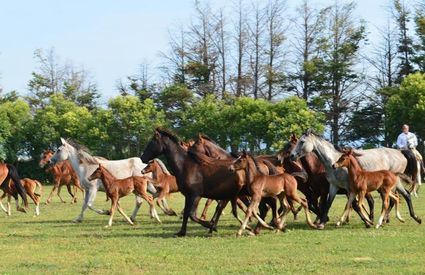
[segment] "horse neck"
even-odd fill
[[[210,141],[206,140],[204,140],[203,145],[205,152],[206,155],[212,158],[219,159],[232,159],[233,157],[225,150],[219,146]]]
[[[169,164],[174,175],[183,175],[183,169],[184,163],[188,153],[179,145],[175,142],[168,138],[164,139],[165,146],[164,155],[167,160],[168,164]]]
[[[323,141],[316,139],[313,143],[314,147],[314,151],[321,162],[325,165],[326,169],[333,169],[332,166],[338,159],[342,154],[335,149],[332,144],[328,142],[323,140]]]
[[[164,172],[159,164],[155,163],[153,168],[152,171],[153,178],[156,180],[161,181],[167,174]]]
[[[247,182],[250,183],[252,183],[254,180],[255,176],[259,175],[260,173],[257,167],[253,158],[249,157],[246,159],[248,160],[248,164],[245,171],[246,171]]]
[[[116,180],[116,179],[109,171],[104,168],[101,168],[101,174],[100,179],[101,179],[103,184],[105,188],[105,189],[109,189],[109,188]]]
[[[354,181],[356,181],[356,179],[361,172],[363,172],[363,170],[358,161],[354,156],[350,155],[349,158],[349,165],[347,166],[349,177]]]

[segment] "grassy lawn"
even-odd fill
[[[139,213],[137,225],[133,226],[126,224],[117,212],[112,228],[104,228],[108,218],[87,210],[84,222],[76,225],[70,221],[79,214],[81,203],[81,194],[79,194],[79,203],[73,205],[60,203],[56,196],[49,206],[42,205],[40,217],[33,217],[33,204],[29,214],[18,213],[13,209],[11,217],[1,216],[0,246],[2,251],[2,260],[0,266],[0,274],[26,274],[30,272],[40,274],[73,274],[77,273],[98,274],[159,273],[294,273],[345,274],[372,273],[384,274],[407,273],[424,273],[425,248],[425,225],[419,225],[408,216],[407,207],[402,200],[402,215],[407,221],[403,224],[393,218],[390,224],[378,230],[365,228],[358,217],[353,215],[350,224],[335,229],[335,222],[342,212],[346,197],[338,197],[331,210],[331,221],[323,231],[309,229],[304,221],[302,212],[298,221],[293,221],[292,216],[288,220],[288,231],[283,234],[265,230],[259,237],[234,237],[239,225],[227,208],[218,228],[219,232],[211,235],[199,225],[189,222],[188,236],[184,238],[176,238],[172,235],[179,230],[181,221],[179,217],[167,217],[161,214],[162,224],[157,223],[149,218],[147,204],[143,204]],[[425,219],[425,192],[418,198],[414,198],[414,205],[419,216]],[[170,205],[179,213],[183,203],[183,196],[174,194],[169,200]],[[121,200],[126,212],[130,215],[134,204],[134,195]],[[100,192],[95,205],[100,208],[108,208],[104,193]],[[376,209],[380,209],[381,200],[376,197]],[[45,201],[49,187],[47,187],[42,200]],[[69,199],[63,189],[63,197]]]

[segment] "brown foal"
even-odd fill
[[[238,159],[236,159],[230,167],[231,170],[237,171],[238,174],[243,173],[240,178],[245,180],[249,193],[252,195],[251,202],[248,208],[245,219],[242,224],[237,234],[239,236],[242,234],[246,227],[250,217],[251,217],[253,213],[263,226],[264,224],[256,214],[257,209],[262,197],[270,197],[277,198],[284,209],[285,209],[281,216],[281,220],[278,228],[283,230],[286,217],[290,210],[287,200],[299,203],[305,210],[307,224],[312,228],[316,228],[316,227],[311,220],[306,199],[300,198],[297,192],[297,181],[291,174],[285,173],[274,175],[265,175],[260,172],[255,159],[244,152]],[[274,229],[268,225],[266,225],[267,228]]]
[[[90,181],[97,179],[101,180],[104,186],[107,197],[111,199],[110,218],[107,227],[112,226],[112,222],[114,213],[117,208],[119,212],[132,226],[134,224],[130,219],[124,212],[121,207],[119,203],[119,199],[131,193],[135,193],[136,195],[140,196],[146,200],[150,206],[150,211],[151,217],[156,219],[159,222],[161,222],[155,209],[152,196],[148,195],[147,190],[148,179],[143,176],[133,176],[123,179],[117,179],[106,169],[99,163],[99,167],[92,173],[88,179]]]
[[[168,195],[179,191],[177,185],[176,178],[168,172],[164,165],[161,161],[157,159],[152,159],[148,164],[142,171],[143,174],[152,173],[153,182],[152,183],[155,187],[159,189],[159,194],[157,200],[157,204],[163,211],[167,215],[173,216],[177,216],[176,212],[169,207],[164,199]]]
[[[355,156],[359,156],[351,150],[353,149],[343,150],[343,154],[332,167],[336,168],[345,167],[348,169],[349,185],[349,198],[345,207],[343,214],[337,224],[337,227],[346,220],[351,206],[357,195],[358,195],[358,202],[360,209],[363,213],[369,225],[374,224],[368,217],[364,210],[363,203],[366,193],[374,191],[380,192],[383,202],[381,215],[375,228],[382,226],[383,220],[388,211],[390,197],[395,200],[396,217],[402,222],[404,222],[399,212],[399,198],[392,191],[400,179],[397,175],[392,172],[387,170],[371,171],[364,171],[355,157]]]
[[[41,183],[39,181],[28,178],[24,178],[20,180],[21,184],[24,188],[27,194],[33,201],[36,207],[35,212],[36,216],[39,216],[40,213],[39,208],[41,194],[43,190]],[[12,195],[14,198],[18,193],[12,181],[13,180],[9,180],[8,184],[1,188],[4,192],[0,198],[0,206],[5,213],[9,216],[11,215],[11,208],[10,204]],[[7,195],[7,210],[2,203],[2,201]],[[22,208],[18,205],[18,200],[16,200],[16,206],[17,210],[22,212]],[[38,193],[36,191],[37,187],[39,188]]]

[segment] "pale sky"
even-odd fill
[[[0,0],[0,85],[6,91],[16,90],[22,95],[27,93],[27,84],[31,77],[31,72],[37,68],[33,55],[35,49],[40,48],[47,49],[54,47],[57,54],[64,62],[68,60],[90,72],[104,99],[117,94],[115,87],[117,80],[136,73],[140,64],[147,61],[154,67],[159,61],[158,52],[167,50],[168,36],[168,31],[179,24],[189,24],[193,11],[194,0],[77,0],[69,1],[47,0],[28,1],[20,0]],[[374,25],[383,26],[386,21],[386,13],[385,8],[388,4],[389,0],[358,0],[357,17],[362,18],[368,23],[369,39],[373,40],[376,35]],[[228,6],[231,1],[217,0],[210,2],[213,8]],[[302,1],[296,0],[287,0],[288,5],[291,10]],[[317,0],[312,3],[329,4],[335,0]]]

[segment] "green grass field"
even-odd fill
[[[345,197],[338,196],[331,210],[331,221],[323,231],[309,229],[304,221],[302,212],[298,221],[288,220],[288,231],[277,233],[265,230],[261,235],[254,237],[234,237],[239,223],[232,217],[228,207],[220,222],[217,233],[209,235],[206,229],[190,221],[186,238],[175,238],[173,234],[179,230],[181,222],[180,218],[161,215],[162,225],[149,219],[147,203],[143,203],[136,226],[127,225],[117,212],[112,228],[104,228],[108,218],[87,210],[84,222],[77,224],[70,222],[78,215],[81,205],[81,192],[78,204],[61,204],[56,196],[49,206],[42,205],[40,217],[33,217],[34,205],[30,205],[30,213],[26,214],[17,212],[13,209],[11,217],[1,216],[0,242],[2,254],[0,268],[0,274],[26,274],[30,272],[38,274],[114,274],[147,273],[293,273],[345,274],[372,273],[382,274],[409,273],[424,273],[425,249],[425,225],[419,225],[410,218],[404,201],[402,201],[402,214],[407,223],[402,224],[393,217],[390,224],[380,229],[366,229],[354,213],[351,223],[340,228],[334,228],[337,217],[342,213]],[[414,198],[414,205],[419,216],[425,217],[425,193],[419,198]],[[174,194],[169,200],[170,205],[179,212],[183,204],[183,196]],[[134,204],[134,196],[129,196],[121,201],[126,212],[130,215]],[[108,208],[104,193],[99,193],[96,203],[97,207]],[[42,200],[44,201],[51,188],[47,187]],[[381,199],[376,199],[377,204],[376,209],[380,209]],[[63,190],[63,197],[70,200]]]

